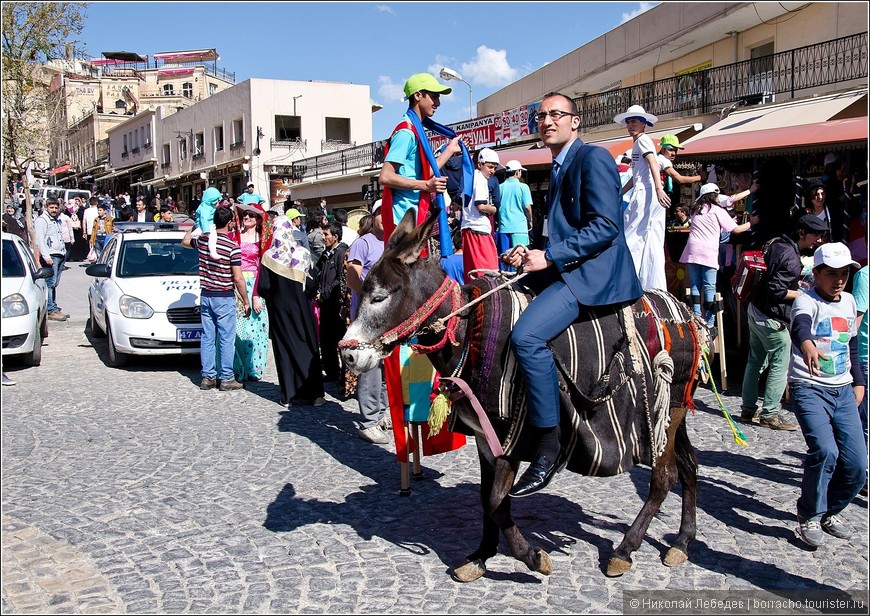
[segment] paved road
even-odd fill
[[[73,263],[63,281],[58,302],[72,317],[67,323],[52,323],[40,368],[6,367],[18,384],[2,389],[2,613],[622,613],[624,591],[646,589],[749,591],[763,589],[787,598],[796,590],[866,590],[868,583],[867,499],[858,498],[843,515],[858,532],[850,542],[833,539],[815,553],[804,549],[794,533],[794,514],[804,449],[802,435],[746,427],[749,447],[737,448],[708,388],[698,392],[698,412],[687,421],[701,463],[698,502],[698,536],[686,565],[669,570],[660,561],[678,527],[681,501],[671,493],[635,557],[635,567],[620,579],[607,579],[602,573],[613,548],[640,509],[650,472],[642,467],[616,478],[591,479],[562,473],[545,492],[513,503],[518,526],[551,554],[555,571],[549,578],[531,572],[504,552],[490,560],[487,575],[471,585],[452,582],[447,572],[477,546],[479,526],[476,458],[473,447],[425,459],[426,479],[413,483],[410,499],[398,496],[398,467],[389,446],[368,445],[355,435],[356,403],[329,396],[325,407],[287,409],[280,406],[272,362],[262,381],[241,392],[198,391],[198,360],[144,360],[120,371],[106,367],[106,342],[85,335],[84,270]],[[725,404],[737,410],[737,397],[726,394]]]

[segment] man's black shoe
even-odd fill
[[[542,454],[537,454],[529,466],[511,490],[509,494],[513,497],[523,497],[538,491],[547,486],[555,474],[565,468],[567,461],[562,459],[562,455],[559,454],[555,462],[551,463],[548,457]]]

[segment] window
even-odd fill
[[[170,83],[163,85],[163,94],[166,95],[174,95],[174,85]]]
[[[122,152],[125,153],[128,151],[128,139],[127,135],[123,135],[123,148]]]
[[[244,145],[244,134],[243,119],[237,119],[233,120],[232,129],[232,138],[231,147],[239,147]]]
[[[344,143],[350,143],[350,118],[333,118],[327,117],[325,120],[325,130],[326,140],[329,141]]]
[[[749,82],[747,92],[748,95],[760,95],[763,103],[766,94],[767,95],[773,92],[774,45],[773,41],[754,48],[750,49],[750,71]]]
[[[193,83],[189,82],[182,83],[182,96],[189,98],[193,98]]]
[[[162,152],[161,159],[162,162],[161,167],[166,168],[170,166],[171,162],[171,150],[169,144],[165,144],[162,148]]]
[[[223,150],[224,146],[223,126],[214,126],[214,136],[215,150],[219,151]]]
[[[194,141],[194,146],[193,157],[204,157],[204,133],[200,132],[195,134]]]
[[[185,160],[187,157],[187,140],[183,138],[179,140],[179,160]]]
[[[213,83],[209,83],[209,96],[213,95],[217,92],[218,88],[217,84]]]
[[[116,100],[114,106],[117,109],[126,109],[126,105],[125,101],[121,100]]]
[[[277,141],[288,141],[301,139],[301,116],[275,116],[275,133]]]

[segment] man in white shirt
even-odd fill
[[[89,200],[89,206],[83,214],[82,228],[82,232],[84,240],[89,243],[94,222],[98,216],[98,206],[99,200],[96,196],[92,196]]]
[[[493,238],[491,217],[498,212],[489,191],[489,178],[494,175],[500,163],[497,153],[489,148],[483,148],[478,155],[478,167],[474,173],[472,198],[471,202],[463,207],[461,227],[463,254],[463,264],[466,283],[471,282],[470,271],[477,269],[499,270],[498,254]]]

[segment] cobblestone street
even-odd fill
[[[399,497],[399,468],[391,445],[374,446],[356,437],[356,401],[340,402],[331,394],[325,407],[280,407],[272,361],[262,381],[238,392],[199,391],[199,358],[134,360],[125,370],[106,367],[106,341],[87,337],[80,304],[71,318],[67,323],[52,323],[40,368],[3,363],[17,384],[2,390],[2,613],[623,613],[623,591],[645,589],[768,590],[787,598],[792,590],[866,590],[868,585],[868,514],[866,497],[858,497],[842,516],[856,531],[852,540],[827,539],[826,545],[812,553],[796,538],[795,508],[805,447],[801,432],[780,432],[744,426],[750,446],[738,448],[709,388],[699,389],[696,414],[688,418],[689,433],[699,457],[698,534],[685,565],[670,570],[660,562],[679,526],[680,494],[671,494],[653,522],[628,574],[611,580],[602,573],[613,549],[639,510],[648,488],[649,470],[641,467],[616,478],[586,478],[563,472],[545,492],[513,502],[514,518],[527,536],[551,554],[555,569],[549,578],[530,571],[503,551],[489,562],[485,577],[468,585],[452,581],[448,572],[477,547],[481,525],[477,486],[479,474],[473,443],[452,453],[424,458],[425,479],[412,483],[411,497]],[[69,284],[85,284],[87,279],[74,263]],[[740,405],[733,389],[723,399],[733,413]]]

